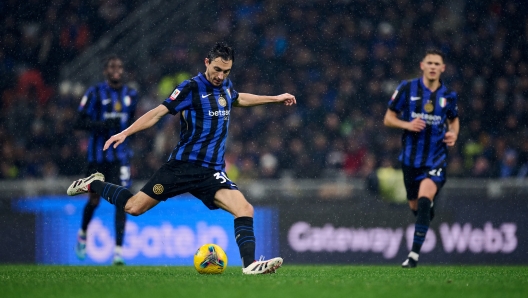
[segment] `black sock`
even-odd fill
[[[116,246],[121,246],[123,245],[125,229],[126,219],[126,214],[123,208],[117,208],[116,206],[115,218],[115,222],[116,242]]]
[[[423,243],[425,240],[426,234],[428,230],[430,222],[430,215],[431,201],[426,197],[420,197],[418,200],[418,210],[416,222],[415,227],[414,238],[412,248],[412,252],[419,254]]]
[[[94,205],[89,201],[88,201],[84,208],[82,219],[81,229],[85,232],[86,232],[88,225],[91,220],[93,216],[94,212],[98,205]]]
[[[90,183],[90,190],[98,194],[110,203],[114,205],[118,208],[123,210],[127,202],[133,195],[129,190],[124,187],[109,183],[97,180]]]
[[[244,268],[252,264],[255,260],[255,250],[256,244],[254,235],[253,224],[253,218],[249,217],[239,217],[234,219],[235,234],[235,238],[236,242],[239,247],[240,254],[242,259]]]

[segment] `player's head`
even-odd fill
[[[120,84],[123,78],[124,68],[123,63],[120,57],[114,54],[105,57],[103,64],[103,72],[105,79],[109,81],[109,83],[114,84]]]
[[[444,54],[440,50],[434,49],[430,49],[426,51],[424,56],[420,64],[420,67],[423,72],[424,79],[435,81],[433,80],[439,80],[441,75],[445,70],[444,58]]]
[[[234,60],[234,50],[225,43],[223,42],[217,42],[211,49],[205,59],[205,64],[206,68],[205,75],[207,79],[211,83],[216,86],[220,86],[230,73]]]

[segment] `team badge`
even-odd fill
[[[131,102],[131,100],[130,95],[129,97],[128,95],[124,97],[124,102],[125,106],[128,106],[126,107],[130,106]]]
[[[424,110],[428,113],[432,112],[434,109],[434,107],[431,101],[429,100],[428,100],[424,107]]]
[[[175,100],[180,93],[180,90],[177,89],[176,88],[170,96],[170,98],[171,100]]]
[[[398,89],[397,91],[396,89],[391,98],[391,100],[394,100],[396,97],[398,93]]]
[[[120,102],[119,101],[115,101],[117,102],[114,104],[114,109],[116,112],[120,112],[122,110],[122,106]]]
[[[157,184],[153,186],[153,192],[157,195],[159,195],[163,193],[164,189],[163,185],[159,184]]]
[[[439,103],[440,107],[444,108],[446,106],[447,102],[446,98],[442,97],[439,99]]]
[[[223,107],[226,107],[227,103],[226,99],[221,95],[218,100],[219,105]]]

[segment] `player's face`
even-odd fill
[[[220,56],[211,61],[207,57],[205,60],[206,70],[205,75],[208,81],[212,83],[215,86],[220,86],[230,73],[231,69],[233,63],[232,60],[223,60]]]
[[[425,57],[420,64],[420,67],[424,74],[424,77],[428,80],[439,80],[440,76],[445,70],[445,65],[441,56],[437,55],[431,54]]]
[[[117,83],[121,82],[123,75],[124,70],[123,66],[123,62],[119,59],[114,59],[108,62],[108,64],[104,71],[104,74],[107,80],[113,83]]]

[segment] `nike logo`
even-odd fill
[[[236,241],[240,236],[240,234],[238,234],[235,238]]]
[[[202,94],[202,98],[205,98],[209,96],[210,95],[212,94],[210,92],[209,94],[203,95]]]
[[[105,99],[103,100],[102,101],[102,105],[106,105],[108,104],[113,100],[109,99]]]
[[[415,97],[411,96],[411,101],[415,101],[421,99],[421,97]]]

